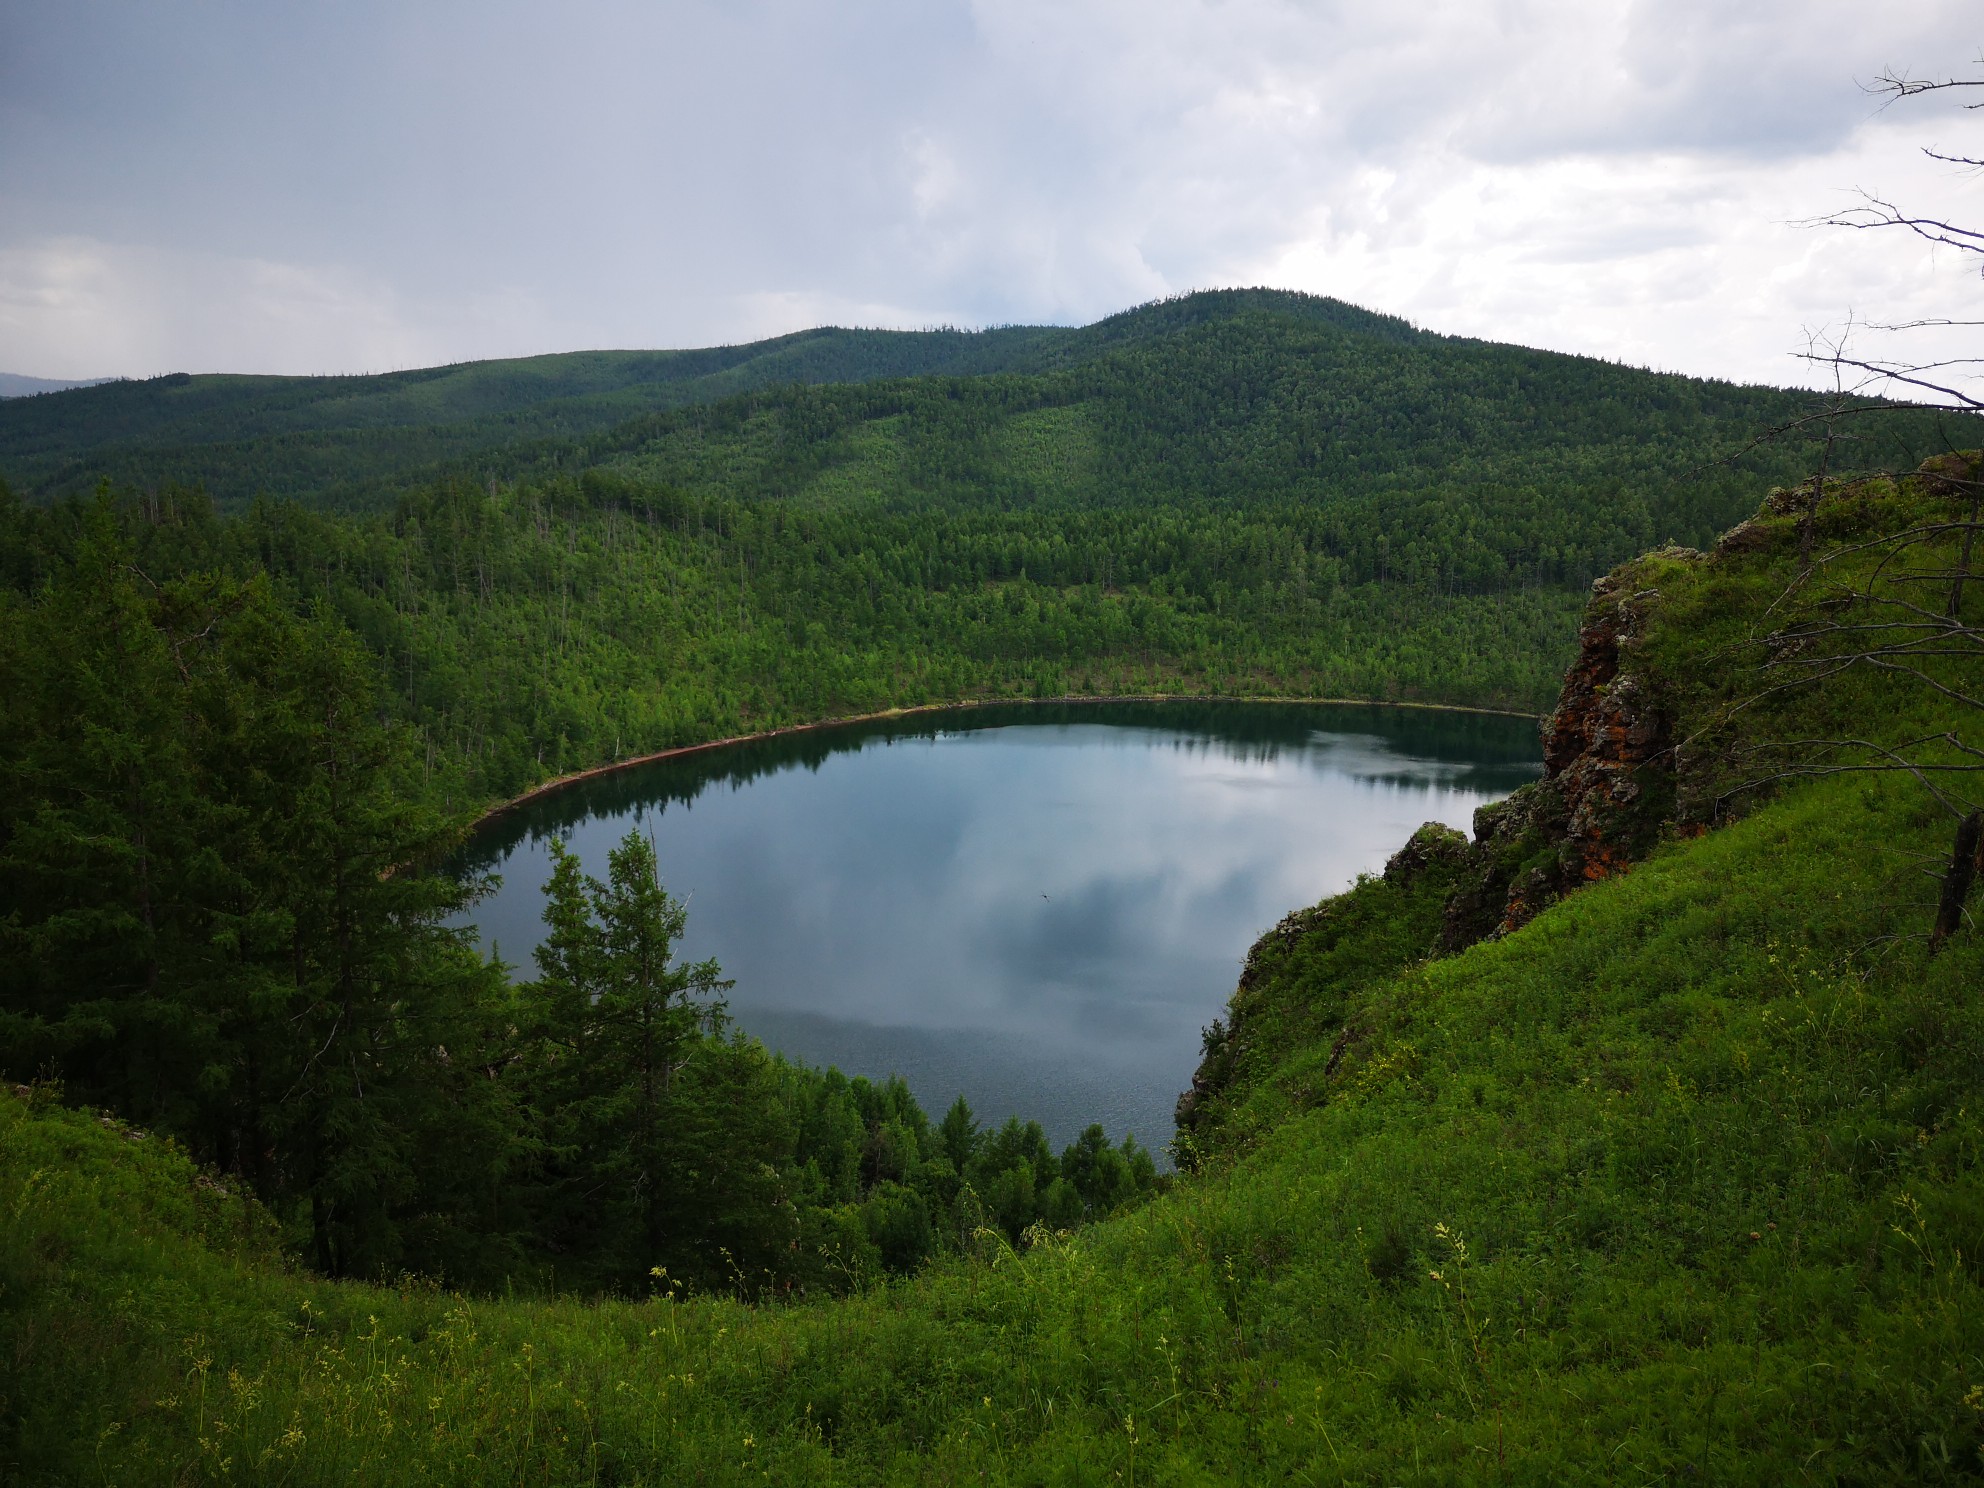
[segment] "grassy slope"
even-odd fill
[[[1369,880],[1331,912],[1352,931],[1332,950],[1295,938],[1251,993],[1280,1009],[1283,1051],[1247,1084],[1223,1154],[1148,1209],[1071,1237],[952,1264],[861,1298],[752,1310],[727,1302],[466,1301],[420,1289],[334,1285],[282,1270],[251,1221],[168,1152],[59,1109],[0,1099],[0,1391],[23,1481],[481,1482],[948,1482],[1927,1481],[1976,1473],[1984,1434],[1984,1188],[1981,1183],[1984,945],[1970,932],[1933,960],[1897,932],[1927,924],[1926,865],[1947,848],[1947,824],[1893,778],[1822,780],[1558,904],[1518,933],[1444,960],[1416,961],[1426,909]],[[1732,631],[1779,582],[1782,550],[1711,564],[1649,559],[1668,613],[1638,658],[1699,714]],[[1908,726],[1911,699],[1865,693],[1839,705]],[[1362,1032],[1331,1071],[1332,1030],[1347,1019]]]

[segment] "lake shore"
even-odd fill
[[[1063,695],[1043,698],[986,698],[905,706],[790,725],[650,752],[560,775],[484,810],[466,829],[470,836],[517,810],[573,785],[664,760],[780,737],[934,713],[967,711],[991,707],[1176,702],[1213,702],[1243,704],[1304,704],[1401,709],[1542,720],[1543,715],[1522,710],[1363,698],[1336,698],[1281,695],[1234,697],[1218,694],[1156,694]]]

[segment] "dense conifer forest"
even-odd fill
[[[1170,467],[1179,460],[1226,493],[1356,472],[1423,476],[1465,452],[1612,447],[1616,474],[1691,469],[1706,437],[1747,436],[1792,405],[1782,392],[1637,371],[1598,361],[1437,335],[1338,301],[1273,290],[1200,293],[1138,308],[1082,328],[1014,327],[980,331],[877,332],[825,328],[749,345],[688,352],[588,352],[359,377],[290,378],[176,374],[0,403],[0,469],[28,496],[86,492],[101,478],[144,485],[198,484],[229,509],[262,495],[369,508],[442,475],[506,479],[531,466],[583,466],[652,436],[660,412],[711,407],[686,421],[696,429],[752,427],[760,489],[783,489],[801,471],[843,453],[831,438],[862,413],[881,420],[911,412],[917,461],[901,475],[926,495],[935,481],[979,494],[1073,484],[1141,499],[1179,486]],[[1218,467],[1244,451],[1252,482]],[[983,440],[1027,412],[1037,416],[988,446]],[[879,384],[872,399],[843,385]]]

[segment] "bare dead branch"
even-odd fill
[[[1843,359],[1844,364],[1865,371],[1878,380],[1919,388],[1950,400],[1943,404],[1914,404],[1916,408],[1928,407],[1950,412],[1965,413],[1984,412],[1984,400],[1954,388],[1913,375],[1907,367],[1885,367],[1879,364],[1852,359]]]
[[[1933,92],[1984,88],[1984,80],[1951,78],[1942,80],[1908,79],[1890,69],[1878,74],[1874,85],[1863,85],[1864,90],[1875,95],[1885,95],[1888,101],[1883,108],[1903,99]],[[1967,109],[1984,108],[1984,103],[1959,105]],[[1979,62],[1984,66],[1984,57],[1980,57]]]
[[[1984,233],[1936,218],[1912,215],[1897,205],[1862,189],[1862,204],[1838,211],[1793,221],[1792,225],[1799,227],[1837,227],[1858,230],[1874,230],[1897,227],[1906,229],[1927,240],[1946,244],[1968,252],[1984,252]]]

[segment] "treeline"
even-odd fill
[[[455,771],[448,788],[506,795],[541,777],[610,758],[757,729],[908,704],[969,698],[1172,692],[1366,697],[1526,708],[1547,702],[1572,637],[1577,595],[1554,585],[1477,595],[1400,581],[1359,583],[1296,522],[1256,511],[879,511],[712,499],[673,520],[645,506],[589,502],[584,483],[500,488],[444,487],[405,501],[391,521],[326,523],[297,510],[259,509],[230,533],[307,597],[335,608],[368,641],[436,746],[435,769]]]
[[[99,479],[202,485],[225,506],[244,504],[258,494],[329,504],[375,505],[444,462],[496,451],[520,441],[582,437],[657,409],[712,401],[769,385],[998,370],[1017,364],[1033,341],[1070,334],[1055,328],[905,333],[821,328],[753,344],[684,351],[596,351],[471,363],[365,376],[298,377],[176,374],[100,385],[86,398],[10,400],[0,406],[0,466],[24,489],[42,498],[85,491]]]
[[[1275,291],[1221,291],[1156,302],[1085,327],[1009,326],[980,330],[884,331],[823,327],[749,344],[677,351],[592,351],[469,363],[363,376],[287,377],[184,373],[102,385],[85,396],[0,403],[0,465],[19,486],[40,499],[85,491],[99,479],[202,486],[225,507],[244,505],[257,494],[321,505],[377,506],[402,490],[426,482],[451,460],[509,469],[519,442],[585,440],[655,410],[710,403],[768,387],[1050,370],[1243,311],[1268,313],[1390,339],[1434,340],[1396,320],[1332,300]]]
[[[250,1187],[290,1226],[296,1247],[329,1275],[388,1275],[410,1268],[476,1287],[516,1282],[623,1291],[682,1285],[750,1291],[843,1288],[1036,1223],[1065,1228],[1140,1199],[1159,1183],[1148,1154],[1093,1130],[1057,1156],[1035,1123],[982,1131],[962,1101],[934,1125],[899,1080],[879,1085],[788,1065],[725,1026],[717,968],[674,961],[684,914],[658,883],[649,846],[630,837],[598,883],[564,856],[546,898],[548,933],[535,979],[517,984],[446,922],[475,892],[441,869],[461,829],[403,788],[419,771],[414,732],[384,715],[374,662],[334,615],[298,613],[265,575],[151,571],[107,504],[85,512],[65,549],[38,553],[39,585],[0,596],[0,970],[0,1069],[163,1132]]]
[[[536,479],[595,468],[632,477],[665,503],[719,496],[892,506],[1265,506],[1305,514],[1357,578],[1435,579],[1433,564],[1386,570],[1374,544],[1383,537],[1394,560],[1409,541],[1424,537],[1446,583],[1486,589],[1533,581],[1581,583],[1649,541],[1705,542],[1745,513],[1759,477],[1792,480],[1804,469],[1796,446],[1761,448],[1737,472],[1723,460],[1757,433],[1806,411],[1796,392],[1716,383],[1521,348],[1420,335],[1384,335],[1244,305],[1104,348],[1052,371],[779,388],[636,420],[588,439],[525,446],[461,468],[463,478]],[[1883,435],[1911,465],[1945,433],[1928,417],[1896,418]],[[1452,551],[1467,530],[1499,563]]]
[[[637,1284],[663,1261],[668,1275],[756,1288],[840,1285],[913,1269],[935,1253],[971,1248],[988,1232],[1016,1244],[1031,1226],[1068,1229],[1138,1201],[1159,1186],[1154,1162],[1130,1136],[1117,1148],[1093,1125],[1057,1158],[1038,1123],[1012,1117],[997,1131],[984,1131],[961,1096],[935,1127],[899,1077],[879,1083],[787,1064],[745,1038],[726,1037],[717,966],[671,962],[686,912],[658,883],[652,845],[634,831],[610,855],[607,881],[592,879],[556,840],[545,915],[550,934],[536,952],[540,976],[522,988],[520,1082],[538,1154],[527,1201],[540,1246],[595,1283]]]
[[[1300,519],[1255,510],[876,510],[713,498],[671,511],[601,476],[488,488],[452,483],[404,499],[390,515],[332,518],[291,504],[259,503],[238,518],[220,517],[201,493],[171,489],[29,506],[0,498],[0,536],[19,591],[30,594],[101,507],[152,577],[197,571],[265,578],[293,609],[343,619],[377,660],[392,711],[420,734],[407,790],[450,807],[510,794],[550,775],[653,749],[894,706],[965,699],[1163,693],[1361,697],[1528,708],[1546,703],[1573,635],[1576,593],[1543,585],[1478,596],[1405,581],[1353,583],[1342,561],[1312,547]]]
[[[1801,394],[1662,374],[1584,358],[1432,334],[1331,299],[1266,291],[1218,291],[1147,305],[1084,328],[1010,327],[981,332],[810,331],[753,345],[678,352],[591,352],[346,378],[167,377],[0,404],[0,470],[38,499],[86,491],[97,480],[201,486],[232,510],[257,496],[373,510],[438,479],[508,483],[610,463],[636,468],[645,481],[694,494],[1014,504],[1040,501],[1330,504],[1353,532],[1372,525],[1362,503],[1392,493],[1449,504],[1542,499],[1587,553],[1563,560],[1585,578],[1636,549],[1642,521],[1653,539],[1697,542],[1736,519],[1757,479],[1788,479],[1804,469],[1797,449],[1759,451],[1739,475],[1719,463],[1758,433],[1809,411]],[[1975,437],[1912,416],[1895,420],[1858,462],[1912,467],[1923,454]]]
[[[100,446],[85,427],[53,431],[79,450],[124,448],[144,483],[125,487],[135,543],[165,566],[270,578],[287,604],[344,619],[379,661],[395,714],[421,733],[414,791],[450,807],[511,794],[551,775],[677,744],[906,704],[1114,693],[1341,696],[1526,709],[1547,707],[1566,659],[1583,586],[1617,561],[1664,541],[1704,546],[1749,509],[1757,479],[1801,474],[1795,448],[1764,448],[1740,474],[1719,459],[1758,430],[1802,412],[1800,397],[1431,334],[1327,299],[1237,290],[1168,300],[1077,330],[1018,328],[980,334],[815,332],[752,348],[485,364],[255,391],[198,378],[179,389],[105,391]],[[222,519],[192,477],[207,467],[142,453],[193,429],[242,436],[260,490],[310,490],[281,441],[371,441],[343,470],[375,509],[343,517],[268,498]],[[611,424],[594,400],[763,373],[793,380]],[[28,567],[76,527],[86,495],[11,517]],[[442,476],[401,442],[462,427],[510,419],[508,442],[455,446]],[[1960,434],[1910,414],[1880,425],[1898,451]],[[568,413],[586,428],[543,438]]]

